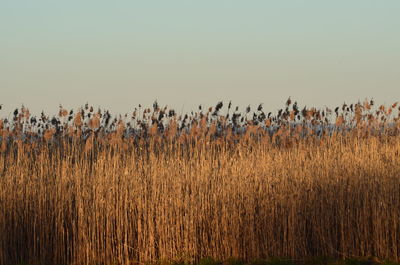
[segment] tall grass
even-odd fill
[[[44,115],[35,124],[25,109],[16,112],[12,121],[1,122],[0,185],[0,264],[16,264],[20,262],[35,264],[132,264],[139,262],[153,262],[161,259],[195,261],[208,256],[219,259],[236,258],[247,260],[271,257],[286,257],[301,259],[312,256],[357,257],[375,256],[384,259],[400,260],[400,126],[395,106],[371,111],[366,104],[358,104],[359,110],[346,112],[346,108],[326,120],[319,109],[303,110],[302,120],[295,120],[299,114],[288,108],[279,115],[234,122],[221,113],[221,106],[201,115],[197,113],[187,117],[169,116],[168,122],[161,123],[160,112],[169,113],[156,105],[150,114],[145,110],[138,109],[135,117],[141,116],[137,129],[121,119],[111,120],[112,125],[105,124],[106,112],[99,112],[89,116],[84,111],[72,114],[73,118],[68,120],[68,113],[60,111],[59,117],[52,119]],[[329,121],[335,122],[337,126],[329,127]]]

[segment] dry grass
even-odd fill
[[[43,134],[37,134],[16,114],[13,126],[7,127],[1,122],[2,148],[0,156],[0,264],[15,264],[22,261],[37,264],[131,264],[165,259],[192,262],[208,256],[223,260],[232,257],[247,260],[272,257],[288,257],[299,260],[311,256],[362,257],[375,256],[381,259],[400,260],[400,127],[393,118],[394,126],[384,127],[392,112],[385,114],[386,120],[376,124],[377,113],[371,118],[367,107],[354,116],[355,127],[342,127],[353,120],[341,112],[338,128],[350,128],[348,132],[323,133],[319,135],[309,127],[318,110],[305,111],[304,122],[294,127],[284,121],[294,121],[296,114],[289,112],[285,120],[265,117],[264,123],[281,125],[273,134],[268,134],[260,124],[246,123],[246,131],[242,134],[233,133],[228,121],[219,116],[213,121],[204,122],[204,116],[192,121],[187,134],[180,127],[179,119],[173,119],[163,131],[156,122],[135,136],[125,136],[129,126],[121,121],[116,121],[112,131],[100,131],[99,115],[92,116],[89,127],[84,131],[84,115],[77,114],[70,127],[64,125],[62,133],[57,125],[44,128]],[[28,140],[17,136],[29,135]],[[217,126],[224,126],[222,134]],[[152,115],[161,111],[155,109]]]

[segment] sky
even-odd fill
[[[115,113],[131,112],[139,104],[151,106],[155,99],[162,106],[167,105],[181,111],[196,109],[198,105],[213,106],[220,100],[242,106],[264,104],[264,109],[274,111],[283,106],[289,96],[301,105],[323,107],[372,98],[378,103],[391,104],[400,98],[400,1],[396,0],[301,0],[270,1],[266,0],[184,0],[102,1],[76,0],[62,1],[0,0],[0,102],[3,106],[0,116],[6,115],[23,104],[34,113],[44,111],[56,114],[60,104],[67,108],[75,108],[86,104],[109,109]]]

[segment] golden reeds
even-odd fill
[[[287,257],[302,259],[311,256],[362,257],[374,256],[383,259],[400,260],[400,123],[380,123],[381,115],[388,115],[386,108],[379,108],[383,112],[371,119],[371,107],[365,104],[354,107],[353,118],[361,125],[351,127],[346,123],[353,120],[345,111],[338,113],[337,124],[320,131],[318,125],[322,123],[315,108],[305,111],[304,120],[298,121],[294,112],[285,111],[290,119],[279,120],[275,117],[267,117],[260,123],[257,118],[238,128],[234,127],[226,117],[198,115],[198,121],[185,116],[187,130],[173,115],[163,130],[159,111],[164,111],[156,105],[148,123],[142,120],[136,122],[138,130],[120,119],[101,120],[100,114],[94,114],[85,125],[84,114],[79,112],[68,126],[53,123],[33,142],[33,132],[19,131],[21,137],[16,137],[13,127],[3,121],[1,128],[0,177],[0,264],[17,264],[23,262],[37,264],[133,264],[164,259],[174,260],[184,257],[189,263],[207,256],[223,259],[233,257],[248,260],[270,257]],[[111,124],[104,129],[100,124]]]

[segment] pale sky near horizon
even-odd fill
[[[0,116],[6,115],[23,104],[36,113],[42,110],[56,114],[59,103],[68,108],[78,107],[86,103],[107,108],[116,113],[130,112],[139,104],[150,106],[156,98],[161,106],[168,105],[180,110],[189,111],[199,105],[214,106],[220,99],[243,107],[263,103],[267,110],[274,111],[282,106],[289,95],[301,105],[322,107],[371,98],[377,102],[389,104],[400,99],[400,0],[338,0],[334,1],[312,0],[273,1],[263,0],[201,0],[82,1],[28,1],[0,0],[0,104],[4,105]]]

